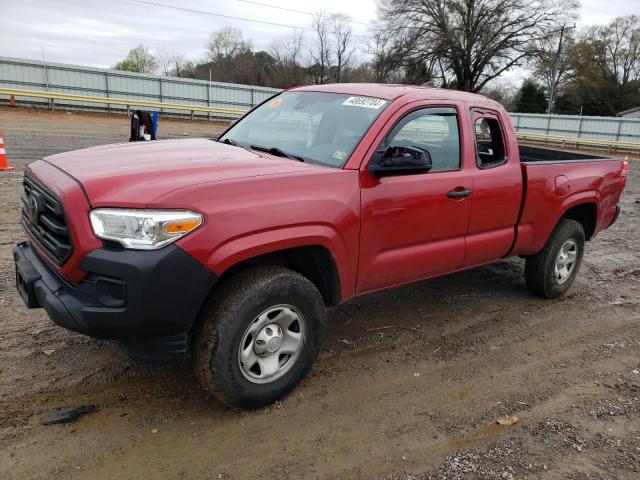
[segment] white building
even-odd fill
[[[640,118],[640,107],[636,107],[623,111],[619,112],[616,116],[620,117],[631,118]]]

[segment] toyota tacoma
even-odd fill
[[[28,239],[14,249],[17,288],[29,308],[43,308],[57,325],[98,338],[117,340],[131,358],[154,363],[192,362],[201,384],[228,404],[245,409],[269,404],[287,393],[308,373],[319,351],[325,325],[325,309],[364,294],[475,267],[516,255],[526,259],[524,276],[531,293],[556,299],[568,290],[578,274],[587,241],[616,220],[628,170],[628,161],[519,145],[507,112],[497,103],[479,95],[442,89],[401,85],[341,84],[295,88],[280,93],[250,111],[216,139],[187,139],[112,145],[53,155],[30,164],[25,173],[21,222]]]

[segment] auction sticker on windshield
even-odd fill
[[[367,108],[378,109],[385,105],[387,101],[376,98],[360,96],[353,96],[346,99],[342,104],[343,105],[361,107]]]

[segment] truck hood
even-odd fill
[[[81,184],[92,206],[124,206],[132,208],[144,208],[149,202],[174,190],[197,184],[258,176],[273,175],[318,169],[322,167],[251,151],[206,139],[183,139],[108,145],[53,155],[43,159],[74,178]]]

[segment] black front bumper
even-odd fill
[[[172,245],[152,251],[117,250],[102,248],[88,254],[79,267],[88,274],[78,284],[69,284],[48,266],[26,241],[14,249],[17,288],[28,308],[44,308],[53,322],[68,329],[98,338],[118,340],[125,351],[135,359],[150,363],[181,363],[188,355],[188,337],[200,308],[216,280],[217,275],[178,247]]]

